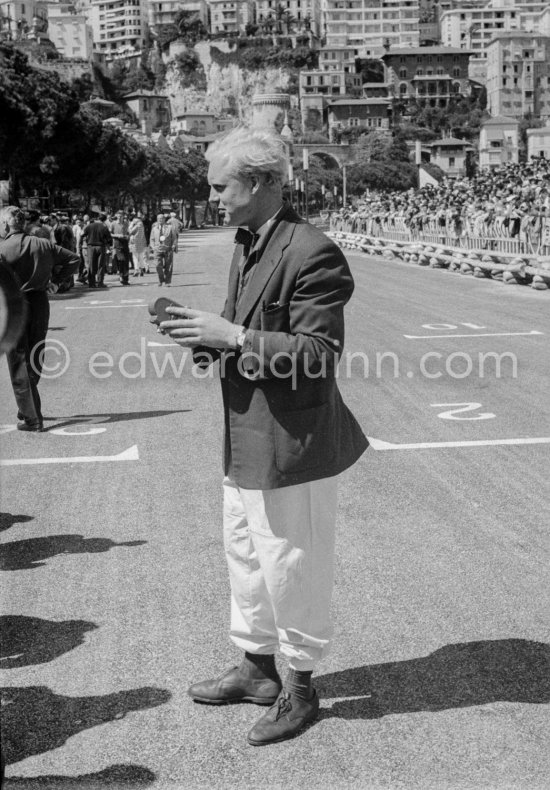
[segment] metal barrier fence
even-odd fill
[[[434,219],[424,220],[421,227],[408,226],[404,218],[400,216],[390,217],[367,217],[341,216],[333,213],[330,218],[330,230],[363,234],[393,241],[417,241],[444,246],[459,247],[475,251],[487,251],[520,256],[525,255],[550,256],[550,218],[537,218],[537,223],[517,227],[511,223],[505,224],[505,217],[498,217],[490,222],[458,223],[454,222],[442,224]]]

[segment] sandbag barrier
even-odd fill
[[[517,284],[528,285],[535,290],[546,290],[550,288],[550,256],[515,256],[501,252],[472,250],[409,240],[405,241],[398,241],[344,231],[329,231],[326,235],[342,248],[360,251],[372,255],[379,255],[389,259],[396,258],[432,268],[442,268],[479,278],[489,278],[509,284]]]

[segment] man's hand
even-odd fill
[[[236,338],[242,327],[233,324],[216,314],[183,307],[168,306],[165,311],[174,316],[173,320],[161,322],[159,326],[160,331],[168,334],[175,341],[182,346],[191,348],[202,345],[220,349],[225,348],[236,348]]]

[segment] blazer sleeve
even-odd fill
[[[347,261],[341,251],[327,239],[326,244],[309,253],[303,251],[304,259],[299,268],[293,291],[288,302],[290,332],[268,331],[260,329],[248,329],[241,359],[241,367],[246,377],[254,380],[305,375],[333,375],[344,347],[344,307],[353,293],[354,283]],[[280,310],[287,307],[282,304]]]

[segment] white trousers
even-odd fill
[[[327,654],[332,631],[330,609],[333,581],[335,526],[338,482],[336,477],[272,490],[240,489],[230,476],[224,479],[224,541],[232,593],[230,637],[240,649],[257,654],[272,654],[279,648],[290,660],[290,667],[301,671],[313,670],[318,661]]]

